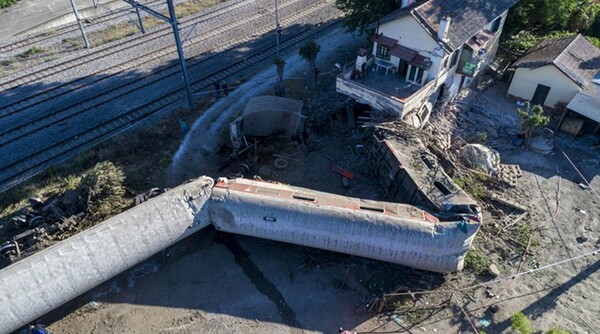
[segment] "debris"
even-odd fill
[[[490,326],[491,325],[491,321],[487,319],[483,318],[481,319],[479,319],[479,323],[481,327],[486,328]]]
[[[270,178],[272,174],[272,169],[266,166],[261,166],[259,170],[259,174],[263,177],[268,178]]]
[[[298,162],[300,162],[300,160],[298,159],[285,156],[284,155],[272,154],[273,157],[280,158],[287,160]]]
[[[579,187],[584,190],[590,189],[589,188],[589,186],[582,183],[579,183]]]
[[[40,207],[44,205],[44,202],[42,198],[37,196],[35,196],[33,197],[28,198],[28,199],[29,202],[31,207],[35,208]]]
[[[490,312],[494,314],[498,312],[499,310],[500,312],[500,306],[498,304],[494,304],[489,307]]]
[[[581,236],[576,238],[577,243],[581,244],[582,243],[586,242],[588,239],[587,237]]]
[[[467,144],[463,149],[463,155],[466,163],[472,168],[477,169],[481,169],[490,175],[496,175],[500,169],[500,156],[498,152],[492,149],[480,144]]]
[[[530,143],[530,147],[533,151],[546,155],[551,153],[553,149],[554,146],[552,142],[552,139],[541,136],[540,136],[533,138]]]
[[[497,277],[500,276],[500,271],[497,266],[497,265],[492,263],[492,264],[489,265],[488,270],[489,274],[493,276],[493,277]]]
[[[401,320],[397,314],[392,314],[390,317],[396,324],[402,327],[403,327],[404,321],[402,319]]]
[[[526,207],[520,205],[513,201],[503,198],[502,197],[495,193],[489,193],[488,192],[487,197],[492,200],[502,204],[516,209],[521,211],[524,212],[528,211]]]
[[[350,186],[349,179],[346,177],[342,177],[342,183],[343,187],[347,189],[351,187]]]
[[[355,174],[349,171],[344,169],[337,165],[332,165],[331,168],[331,170],[341,175],[350,180],[352,180],[355,178]]]
[[[274,167],[279,170],[283,170],[287,168],[289,165],[288,161],[286,159],[282,158],[276,158],[273,163]]]

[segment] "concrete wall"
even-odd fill
[[[525,100],[530,100],[532,99],[538,84],[540,84],[551,87],[544,105],[550,107],[555,107],[556,103],[560,102],[564,102],[568,103],[577,93],[581,88],[552,64],[535,69],[519,68],[515,71],[508,91],[508,95],[514,97]]]
[[[112,218],[96,226],[22,260],[0,271],[0,333],[9,333],[34,320],[146,259],[194,232],[208,225],[207,221],[200,221],[197,215],[212,192],[213,180],[205,176],[181,186]]]

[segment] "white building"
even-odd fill
[[[529,101],[533,104],[537,104],[552,108],[556,108],[562,104],[567,107],[559,123],[559,128],[575,135],[579,134],[584,129],[584,125],[589,124],[586,128],[598,130],[600,121],[600,90],[597,82],[594,78],[600,70],[600,50],[591,43],[582,35],[574,35],[545,40],[530,50],[513,64],[515,71],[512,77],[508,93],[509,99],[515,99]]]
[[[400,117],[405,119],[412,118],[411,123],[418,125],[424,123],[428,117],[431,104],[439,97],[440,88],[444,84],[443,94],[453,97],[462,87],[470,85],[473,80],[491,61],[496,53],[499,38],[508,10],[519,0],[420,0],[403,0],[401,8],[384,17],[369,27],[375,30],[373,50],[366,67],[351,66],[338,77],[336,87],[338,92],[349,96],[361,103],[367,104],[376,109],[393,111]]]

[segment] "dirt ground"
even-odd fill
[[[460,135],[467,137],[483,131],[487,132],[487,142],[500,152],[503,164],[518,164],[524,173],[514,188],[494,190],[530,209],[530,215],[517,224],[537,229],[533,236],[537,243],[522,257],[523,251],[514,247],[514,229],[506,227],[512,218],[488,204],[484,205],[484,225],[473,244],[501,269],[496,284],[488,274],[474,275],[468,272],[438,275],[368,260],[258,239],[220,234],[209,230],[197,234],[84,296],[49,320],[54,333],[336,333],[339,327],[354,328],[361,333],[450,333],[473,332],[473,326],[488,333],[511,333],[510,315],[522,310],[539,332],[559,327],[575,333],[597,333],[600,326],[600,279],[598,255],[592,255],[544,269],[545,265],[592,252],[600,247],[600,199],[590,190],[580,189],[581,177],[557,147],[548,156],[511,145],[511,140],[518,129],[515,106],[504,99],[507,86],[500,82],[491,86],[477,101],[485,107],[485,114],[476,111],[464,112]],[[275,152],[295,158],[285,172],[273,171],[272,179],[296,185],[365,198],[383,199],[382,191],[361,167],[360,155],[354,157],[350,150],[361,141],[360,132],[348,129],[342,115],[336,116],[336,107],[344,98],[335,96],[332,75],[321,80],[322,98],[305,97],[312,132],[305,152],[292,145],[279,146]],[[272,89],[270,84],[258,89],[261,83],[251,81],[221,101],[191,128],[189,139],[177,154],[169,175],[173,184],[202,173],[215,176],[236,172],[238,166],[227,162],[226,152],[206,143],[208,135],[222,134],[215,125],[226,125],[243,104],[244,98]],[[558,133],[554,139],[594,188],[600,190],[600,151],[592,146],[598,137],[571,138]],[[347,45],[346,49],[356,50],[362,39],[335,31],[317,41],[322,45],[318,67],[328,69],[348,56],[347,50],[328,46]],[[390,298],[379,313],[373,312],[373,298],[393,290],[400,285],[434,291],[427,294]],[[326,156],[366,176],[353,182],[349,189],[342,188],[341,177],[329,170],[331,162]],[[301,76],[305,65],[290,55],[287,69],[290,76]],[[270,152],[262,154],[254,171],[271,166],[273,157]],[[532,271],[513,280],[523,257],[522,273]],[[434,118],[433,126],[444,127],[445,123]],[[324,110],[334,114],[330,118],[318,114]]]

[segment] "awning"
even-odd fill
[[[600,86],[593,83],[589,83],[582,91],[578,92],[575,96],[567,106],[568,109],[581,115],[600,123]]]
[[[398,41],[398,40],[381,35],[377,35],[374,37],[374,41],[389,48],[391,48],[395,46]]]
[[[426,69],[427,69],[431,66],[432,62],[430,58],[422,56],[418,54],[413,58],[413,59],[408,62],[409,64],[420,67]]]
[[[401,59],[403,59],[409,62],[413,60],[418,54],[418,52],[412,49],[403,46],[398,44],[397,44],[390,50],[390,54]]]

